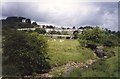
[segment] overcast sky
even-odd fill
[[[39,0],[39,2],[27,2],[2,2],[2,5],[0,7],[2,6],[2,16],[3,18],[9,16],[22,16],[28,18],[37,22],[39,22],[39,24],[51,24],[61,26],[67,26],[71,27],[76,26],[83,26],[87,25],[98,26],[96,25],[113,30],[117,30],[118,28],[118,3],[116,2],[81,2],[77,0],[76,1],[74,0],[69,1],[67,0],[48,0],[42,1],[44,0]]]

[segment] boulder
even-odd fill
[[[105,55],[106,57],[106,55],[102,49],[98,48],[96,48],[94,53],[97,54],[95,55],[101,58],[103,58]]]

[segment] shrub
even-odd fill
[[[46,32],[47,31],[43,28],[36,28],[35,31],[36,32],[40,34],[45,34]]]
[[[114,46],[113,42],[109,41],[105,41],[104,43],[104,47],[105,46],[111,47]]]
[[[60,36],[61,32],[53,30],[54,31],[47,32],[50,34],[59,34]]]
[[[74,39],[77,39],[79,36],[79,32],[78,31],[74,31],[73,33],[74,37]]]
[[[96,44],[87,44],[86,48],[90,48],[90,49],[94,50],[98,47],[97,46]]]
[[[45,71],[45,70],[49,70],[50,67],[48,62],[47,61],[48,57],[47,50],[47,45],[46,41],[47,42],[45,38],[36,33],[28,33],[20,31],[9,31],[10,33],[6,35],[4,35],[3,42],[3,58],[4,56],[5,60],[3,60],[3,67],[4,65],[8,65],[13,64],[18,70],[18,74],[16,75],[20,74],[18,75],[29,75],[35,72],[38,73],[38,72],[41,73]],[[11,73],[7,71],[2,70],[4,75],[4,71],[5,72]],[[10,75],[8,74],[6,73],[6,75]],[[16,74],[15,72],[14,76]],[[9,63],[6,63],[7,62]]]
[[[80,45],[83,47],[85,47],[88,42],[86,41],[88,40],[79,40]]]
[[[82,32],[82,34],[80,34],[80,39],[79,37],[80,41],[85,44],[86,44],[90,43],[99,45],[110,46],[108,47],[114,46],[118,46],[119,45],[118,42],[118,37],[114,34],[108,33],[107,34],[105,30],[101,30],[100,28],[96,27],[92,29],[87,29]],[[85,40],[83,41],[80,40]],[[86,41],[88,42],[85,42]]]

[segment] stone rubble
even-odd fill
[[[89,60],[84,63],[77,63],[79,62],[75,63],[76,62],[68,63],[68,64],[57,67],[52,68],[50,72],[53,72],[57,70],[58,69],[63,68],[64,70],[64,72],[60,73],[59,74],[59,75],[64,77],[68,77],[68,76],[70,73],[71,72],[76,68],[82,68],[80,69],[87,68],[91,65],[97,61],[95,60],[89,59],[91,60]],[[43,74],[40,74],[40,77],[53,77],[53,76],[47,73]]]

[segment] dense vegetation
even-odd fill
[[[113,50],[112,51],[114,50],[116,52],[116,56],[113,56],[107,59],[98,60],[97,63],[93,64],[94,65],[87,67],[89,68],[82,69],[78,68],[74,70],[74,71],[70,73],[70,76],[75,77],[118,77],[118,48],[117,47],[115,48],[109,48],[109,51]]]
[[[70,73],[70,76],[77,77],[118,77],[118,68],[119,70],[118,64],[119,60],[118,62],[119,52],[120,54],[119,49],[120,49],[119,45],[120,47],[119,42],[120,42],[119,38],[120,40],[119,35],[120,33],[118,32],[113,32],[106,30],[101,29],[98,27],[94,27],[96,28],[89,29],[85,29],[80,36],[79,41],[81,45],[81,46],[86,47],[88,43],[89,44],[96,44],[98,46],[102,46],[103,51],[106,53],[107,57],[107,59],[103,58],[105,59],[99,59],[96,63],[91,66],[87,67],[89,68],[82,69],[78,68],[74,70],[72,70],[74,71]]]
[[[21,28],[30,28],[37,27],[38,26],[36,22],[31,23],[31,20],[28,18],[23,17],[11,16],[13,17],[8,17],[5,19],[1,20],[2,22],[2,26],[3,30],[5,28],[10,28],[14,29]]]
[[[86,46],[86,44],[91,43],[98,45],[102,45],[111,47],[112,46],[118,46],[119,45],[118,42],[119,38],[118,40],[118,36],[112,33],[109,33],[108,31],[98,28],[100,27],[94,27],[96,28],[89,29],[85,29],[80,35],[79,42],[80,42],[82,46]]]
[[[45,37],[38,35],[40,34],[34,33],[30,33],[18,31],[12,30],[4,30],[3,33],[3,75],[30,75],[34,73],[40,73],[48,71],[50,68],[48,61],[48,56],[47,52],[48,54],[47,47],[47,42],[45,38]]]
[[[36,32],[40,34],[45,34],[46,32],[47,31],[43,28],[36,28],[35,31]]]
[[[120,44],[120,32],[113,32],[109,30],[105,30],[98,27],[89,27],[91,26],[84,27],[80,27],[80,29],[84,29],[83,30],[81,34],[77,31],[74,31],[73,34],[75,39],[58,39],[49,38],[42,36],[46,33],[45,28],[42,29],[38,28],[34,31],[30,31],[26,32],[22,31],[18,31],[15,29],[20,28],[25,28],[38,27],[36,22],[31,23],[31,21],[28,17],[27,19],[23,17],[9,17],[5,20],[2,20],[3,24],[3,37],[2,35],[3,41],[3,55],[2,59],[3,63],[3,76],[6,75],[14,76],[17,75],[31,75],[35,73],[41,73],[48,72],[51,67],[53,68],[54,67],[64,65],[68,63],[74,63],[72,62],[79,63],[84,62],[90,59],[99,59],[98,62],[87,68],[83,69],[78,68],[74,70],[74,71],[70,73],[70,76],[81,77],[117,77],[118,75],[118,58],[119,53],[118,51]],[[88,48],[86,48],[88,44],[94,44],[98,47],[100,47],[100,45],[107,56],[106,60],[104,57],[103,59],[99,58],[94,55],[94,51]],[[68,33],[63,31],[64,32],[60,32],[52,31],[47,34],[61,34],[68,35]],[[58,72],[53,72],[52,75],[60,73]],[[51,26],[48,28],[52,28],[54,29],[56,27]],[[24,18],[25,22],[21,22]],[[59,69],[60,71],[64,71],[63,69]],[[72,28],[75,29],[75,27]],[[44,34],[43,35],[39,35],[42,34]]]

